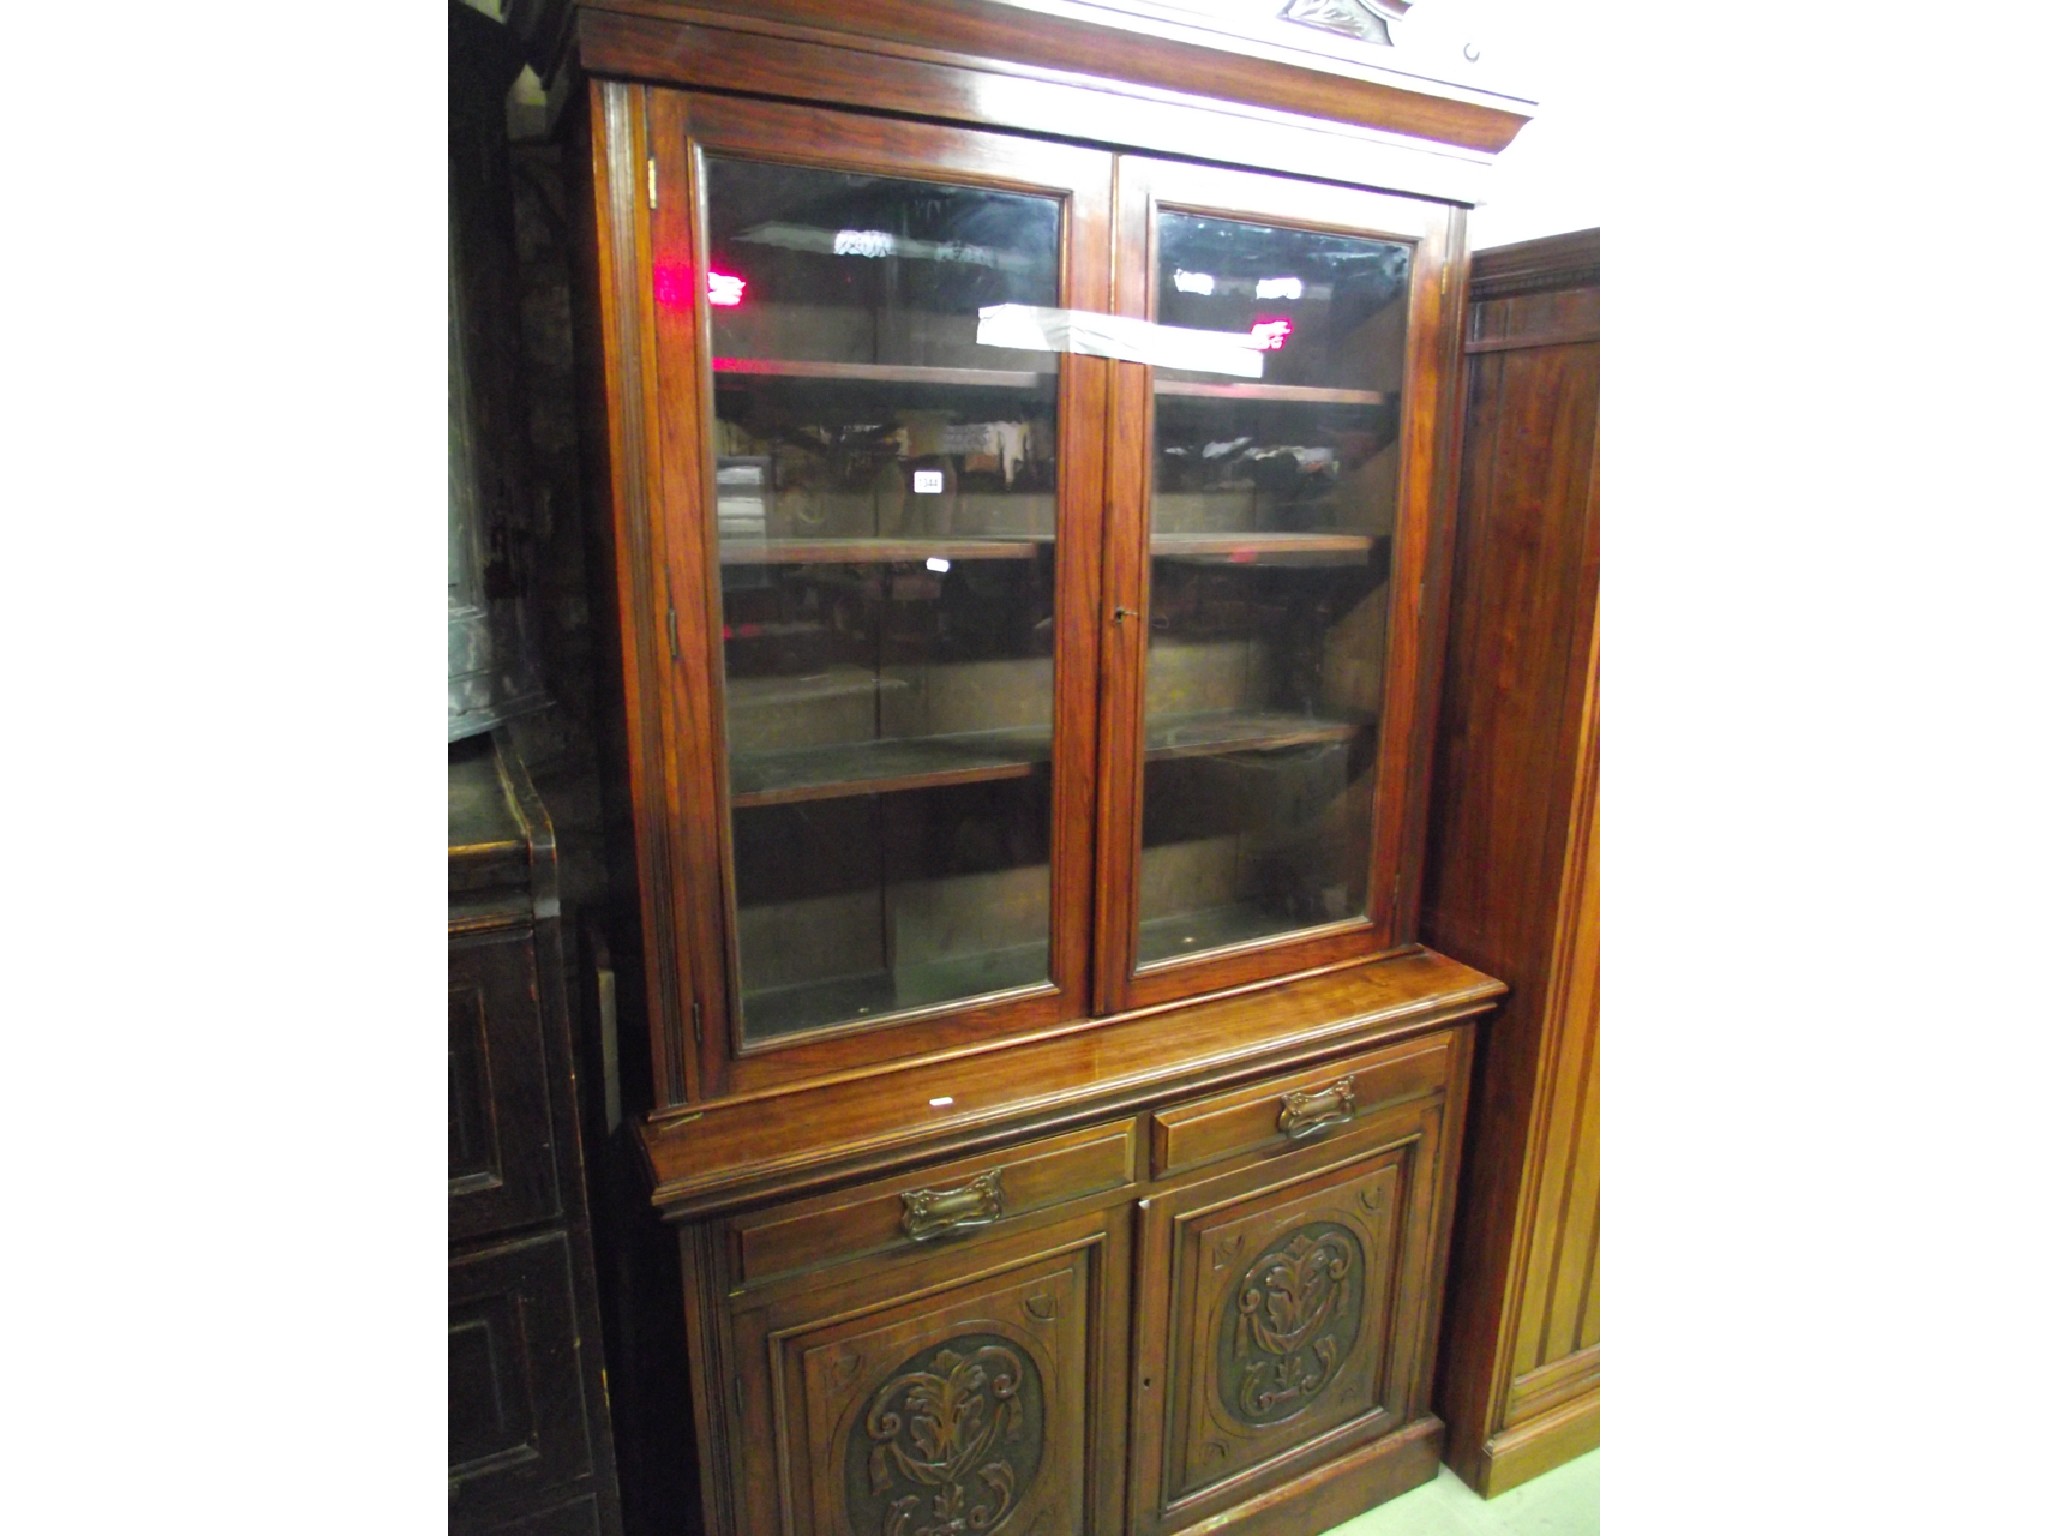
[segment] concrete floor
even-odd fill
[[[1591,1536],[1599,1530],[1599,1453],[1597,1449],[1488,1501],[1475,1494],[1445,1466],[1434,1481],[1328,1531],[1323,1536]]]

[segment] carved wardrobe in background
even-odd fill
[[[627,1513],[641,1529],[763,1536],[1317,1531],[1434,1475],[1445,1427],[1429,1406],[1471,1060],[1501,983],[1419,943],[1425,819],[1447,610],[1466,205],[1531,109],[1484,78],[1469,41],[1395,3],[1222,5],[780,0],[748,4],[536,0],[508,8],[545,80],[579,185],[587,439],[616,697],[609,786],[624,807],[610,933],[641,1156],[667,1247],[678,1348],[631,1348],[611,1363],[635,1402],[687,1407],[698,1496],[662,1492]]]
[[[1589,231],[1481,251],[1472,260],[1465,352],[1465,416],[1449,653],[1444,684],[1423,918],[1425,936],[1509,982],[1512,992],[1489,1027],[1480,1060],[1448,1308],[1439,1406],[1450,1427],[1447,1459],[1469,1484],[1491,1496],[1592,1447],[1599,1434],[1599,1128],[1598,1101],[1599,627],[1598,623],[1599,235]]]

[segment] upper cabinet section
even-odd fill
[[[596,299],[637,870],[658,1108],[856,1076],[1384,954],[1415,942],[1419,792],[1427,767],[1445,527],[1431,510],[1446,434],[1464,197],[1524,114],[1505,98],[1375,61],[1385,45],[1277,13],[1232,42],[1218,6],[891,0],[864,5],[601,0],[564,22],[558,90],[592,167]]]
[[[1534,112],[1503,52],[1479,30],[1470,0],[899,0],[509,0],[507,12],[544,78],[572,59],[593,75],[656,80],[690,87],[814,99],[970,125],[989,125],[1159,154],[1201,153],[1248,166],[1466,202],[1480,197],[1485,168]]]

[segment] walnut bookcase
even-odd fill
[[[631,818],[614,857],[638,942],[630,988],[653,1071],[638,1130],[651,1196],[680,1255],[685,1358],[621,1365],[624,1392],[689,1397],[701,1505],[627,1508],[642,1529],[780,1536],[1316,1530],[1432,1476],[1444,1429],[1430,1408],[1438,1316],[1474,1040],[1502,985],[1417,942],[1423,821],[1444,629],[1466,204],[1529,110],[1434,44],[1403,49],[1405,5],[1273,5],[1271,20],[1221,22],[1213,5],[888,1],[515,3],[582,181],[586,379],[618,697],[613,783]],[[1245,338],[1266,348],[1258,379],[980,343],[976,314],[1000,303],[1059,308]]]

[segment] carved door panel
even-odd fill
[[[1128,1269],[1127,1208],[1023,1236],[965,1244],[769,1301],[733,1318],[740,1414],[730,1454],[736,1459],[737,1529],[800,1536],[1055,1536],[1112,1530],[1119,1505]]]
[[[1439,1193],[1438,1152],[1444,1106],[1440,1100],[1387,1112],[1334,1141],[1177,1189],[1150,1202],[1145,1224],[1132,1531],[1148,1533],[1179,1529],[1403,1425],[1421,1405]]]

